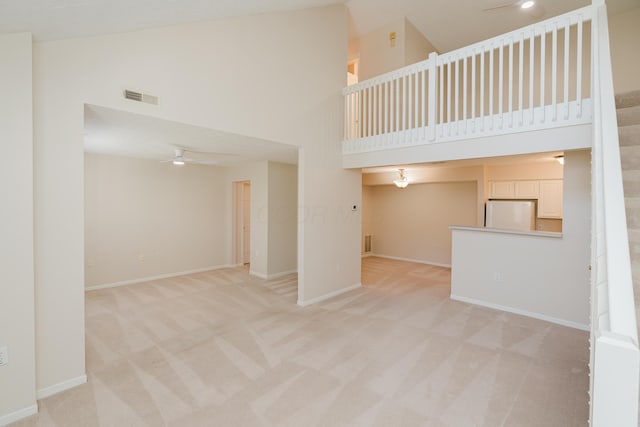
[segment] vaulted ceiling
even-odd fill
[[[534,19],[543,19],[589,4],[591,0],[538,0],[538,7],[542,14],[536,14],[535,18],[515,7],[505,7],[489,11],[483,9],[519,3],[520,0],[300,0],[218,0],[214,1],[192,0],[0,0],[0,33],[31,31],[36,40],[49,40],[130,31],[174,24],[324,6],[335,4],[346,4],[350,14],[350,37],[357,37],[398,18],[407,17],[442,53],[532,23]],[[610,11],[616,14],[640,5],[640,0],[608,0]]]

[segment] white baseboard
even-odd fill
[[[266,280],[270,280],[275,279],[291,274],[298,273],[297,269],[293,269],[295,270],[291,270],[272,274],[266,274],[258,273],[254,271],[250,271],[250,274],[259,278]]]
[[[146,282],[156,280],[181,276],[228,268],[233,267],[230,265],[217,265],[219,266],[214,266],[191,270],[154,276],[134,279],[93,286],[85,287],[85,291],[90,291],[110,288]]]
[[[297,305],[303,307],[317,303],[337,296],[350,291],[362,287],[361,283],[360,283],[341,289],[337,290],[321,296],[308,300],[302,300],[298,299]]]
[[[512,313],[545,321],[557,324],[564,326],[586,331],[590,330],[589,326],[584,324],[557,318],[538,313],[528,311],[515,308],[487,302],[480,300],[455,295],[451,294],[450,299],[457,301],[481,306],[489,308]]]
[[[369,257],[376,257],[408,262],[415,263],[430,265],[434,266],[447,268],[451,268],[451,264],[448,264],[436,262],[421,260],[405,258],[372,253],[366,256]]]
[[[20,420],[27,417],[37,414],[38,410],[37,402],[35,404],[11,413],[4,415],[0,416],[0,426],[5,426]]]
[[[46,398],[53,395],[67,390],[86,383],[87,382],[87,378],[86,374],[81,376],[41,389],[37,391],[36,396],[38,400]]]
[[[251,275],[257,277],[261,279],[267,280],[268,278],[268,276],[266,274],[260,273],[250,270],[249,273]]]
[[[374,255],[370,252],[366,252],[361,255],[362,258],[368,258],[366,257],[376,256]]]

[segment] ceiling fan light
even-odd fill
[[[404,169],[399,169],[400,176],[399,179],[394,180],[393,183],[399,188],[405,188],[408,186],[409,182],[408,178],[404,175]]]
[[[400,179],[394,180],[394,184],[399,188],[405,188],[407,187],[409,183],[407,179],[406,178],[404,179]]]
[[[523,9],[528,9],[532,8],[535,4],[536,3],[532,0],[528,0],[524,2],[523,2],[520,7]]]
[[[178,165],[180,166],[185,164],[185,162],[181,159],[175,159],[172,161],[173,165]]]

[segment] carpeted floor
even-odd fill
[[[449,300],[450,273],[449,269],[376,258],[363,259],[363,288],[303,309],[296,306],[297,286],[296,275],[268,281],[250,277],[246,268],[228,269],[86,293],[87,384],[40,401],[38,415],[14,424],[18,426],[471,426],[569,426],[588,425],[588,333],[536,320]]]

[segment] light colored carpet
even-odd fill
[[[443,268],[375,258],[363,259],[363,288],[306,308],[296,307],[296,275],[270,281],[252,278],[244,268],[217,271],[86,293],[86,316],[88,384],[40,401],[40,414],[16,424],[20,426],[456,426],[586,426],[588,417],[588,333],[450,300],[450,270]]]

